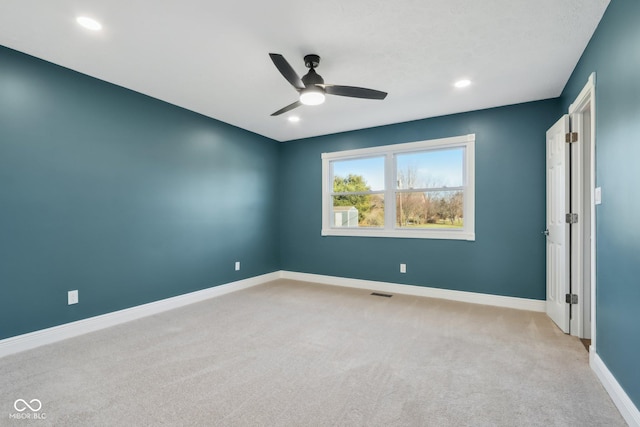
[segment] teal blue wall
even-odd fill
[[[281,153],[280,206],[286,207],[287,214],[281,216],[281,262],[284,270],[468,291],[545,300],[545,238],[541,233],[545,228],[545,131],[561,116],[558,99],[472,112],[283,143]],[[462,135],[476,133],[476,241],[465,241],[321,236],[321,153],[367,147]],[[407,263],[407,274],[399,273],[399,263]]]
[[[252,276],[278,270],[277,187],[279,146],[276,142],[257,135],[2,47],[0,47],[0,339]],[[79,289],[80,305],[66,306],[67,290]],[[234,272],[235,260],[243,262],[241,272]]]
[[[612,0],[600,24],[562,94],[563,109],[567,110],[585,84],[591,72],[596,72],[596,186],[602,186],[603,202],[596,209],[596,257],[597,302],[596,313],[597,325],[596,345],[598,354],[636,405],[640,407],[640,269],[640,200],[638,196],[640,180],[640,4],[637,0]]]
[[[635,196],[640,179],[640,83],[640,1],[613,0],[560,98],[295,141],[283,144],[1,47],[0,52],[0,339],[280,269],[539,299],[545,299],[545,242],[540,233],[545,225],[544,133],[576,97],[592,71],[597,72],[597,184],[603,188],[603,204],[597,207],[597,352],[636,405],[640,407],[640,344],[638,303],[640,299],[640,199]],[[476,242],[404,239],[321,237],[321,153],[451,136],[476,133]],[[81,304],[66,306],[66,291],[79,288]],[[400,262],[408,263],[407,275],[397,272]],[[240,273],[232,269],[235,260],[243,262]]]

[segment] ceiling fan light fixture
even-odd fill
[[[302,104],[307,105],[318,105],[322,104],[325,100],[325,96],[324,91],[320,88],[316,86],[312,86],[305,89],[301,92],[299,99]]]

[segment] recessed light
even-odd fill
[[[91,18],[84,16],[80,16],[76,18],[76,22],[83,27],[93,31],[98,31],[102,29],[102,25],[97,21]]]
[[[462,88],[467,87],[471,84],[471,81],[467,79],[463,79],[454,83],[454,86],[458,88]]]
[[[300,121],[300,117],[296,116],[289,116],[288,119],[290,122],[295,123]]]

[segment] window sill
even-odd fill
[[[375,237],[398,238],[438,239],[443,240],[458,240],[475,241],[475,233],[471,233],[460,230],[412,230],[398,229],[392,230],[352,228],[322,228],[321,236],[338,236],[361,237]]]

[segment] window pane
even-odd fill
[[[384,227],[384,198],[382,194],[369,195],[333,196],[332,223],[333,227]]]
[[[441,192],[418,192],[396,193],[396,226],[403,228],[432,228],[463,229],[463,191],[443,191]]]
[[[384,157],[375,157],[373,158],[367,158],[339,161],[332,162],[333,170],[333,192],[375,191],[384,190]]]
[[[455,147],[457,148],[435,150],[405,154],[400,154],[396,156],[397,173],[397,189],[426,188],[460,187],[463,186],[464,154],[464,147]]]

